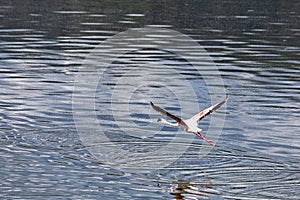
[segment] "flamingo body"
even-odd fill
[[[210,114],[219,108],[225,103],[227,102],[228,98],[226,97],[223,101],[207,108],[188,119],[184,120],[181,119],[171,114],[158,106],[154,105],[152,101],[150,103],[154,110],[155,110],[161,114],[171,118],[177,122],[175,123],[171,123],[166,120],[160,117],[157,121],[163,124],[175,127],[179,127],[180,128],[186,132],[191,133],[193,133],[208,143],[213,146],[215,145],[212,140],[209,140],[204,137],[200,132],[201,130],[198,126],[198,124],[202,119]]]

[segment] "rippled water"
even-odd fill
[[[299,126],[300,90],[299,3],[295,1],[224,1],[217,4],[213,2],[123,2],[98,2],[94,1],[74,2],[0,1],[0,144],[1,166],[0,197],[6,199],[205,199],[300,199],[299,160],[300,151]],[[166,51],[159,47],[171,37],[157,39],[157,35],[149,35],[148,42],[159,46],[142,44],[142,49],[128,52],[119,57],[104,69],[98,59],[89,63],[94,48],[98,47],[102,56],[105,48],[97,46],[115,35],[128,29],[145,27],[161,30],[175,30],[187,35],[204,48],[217,67],[221,77],[222,85],[207,59],[200,59],[202,53],[197,53],[198,47],[193,50],[190,46],[180,47],[181,51],[189,52],[189,58],[198,60],[192,63],[174,52],[178,47]],[[178,116],[188,117],[196,110],[204,108],[222,99],[226,95],[230,96],[227,106],[206,119],[200,124],[204,134],[216,141],[217,146],[210,150],[200,139],[171,127],[163,127],[156,122],[158,115],[149,106],[150,99]],[[84,114],[79,118],[89,126],[91,117],[96,117],[94,123],[100,130],[87,126],[85,134],[78,132],[77,113]],[[101,156],[106,159],[96,159],[95,148],[109,147],[113,151]],[[110,141],[94,140],[90,143],[86,139],[99,137],[104,134]],[[78,84],[78,75],[94,78]],[[107,58],[115,56],[115,48],[111,51],[105,51]],[[88,104],[76,108],[76,98]],[[225,118],[224,127],[213,122]],[[208,85],[209,80],[216,80],[215,84]],[[131,170],[126,170],[120,166],[129,166]],[[95,107],[90,108],[90,102],[95,102]],[[98,72],[104,72],[96,80]],[[171,151],[165,151],[164,147],[170,147]],[[209,153],[202,157],[202,152]],[[117,147],[122,150],[114,152]]]

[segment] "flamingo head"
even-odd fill
[[[162,118],[158,118],[157,121],[157,122],[164,123],[166,122],[166,120]]]

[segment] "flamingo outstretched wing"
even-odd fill
[[[153,102],[150,101],[150,103],[154,110],[155,110],[161,114],[171,118],[176,121],[176,122],[180,124],[181,122],[182,124],[183,120],[171,114],[158,106],[154,105]]]
[[[227,96],[224,100],[214,105],[209,107],[210,108],[207,108],[193,116],[192,119],[196,121],[197,123],[205,117],[207,116],[218,109],[225,103],[227,102],[228,98]]]

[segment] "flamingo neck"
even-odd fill
[[[159,119],[159,122],[163,124],[170,125],[168,126],[178,127],[179,126],[178,123],[171,123],[163,119]]]

